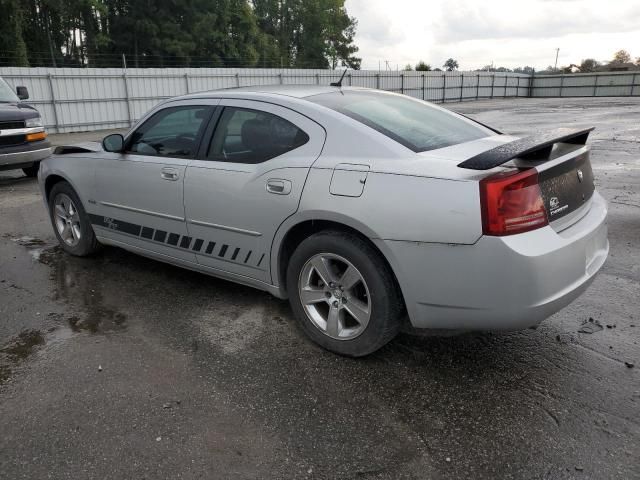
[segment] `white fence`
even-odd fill
[[[535,97],[574,97],[597,96],[640,96],[640,71],[630,72],[611,72],[559,75],[544,75],[534,76],[531,95]]]
[[[183,94],[240,86],[275,84],[313,84],[326,85],[338,79],[342,72],[329,70],[283,69],[174,68],[158,69],[29,68],[2,67],[0,74],[11,86],[25,85],[30,91],[29,102],[39,109],[50,132],[54,133],[128,127],[161,100]],[[640,96],[640,72],[530,76],[522,74],[478,72],[430,72],[348,71],[342,84],[375,88],[397,92],[438,103],[489,98],[581,96]]]
[[[5,67],[0,69],[0,75],[12,86],[25,85],[30,91],[29,102],[39,109],[50,132],[54,133],[128,127],[161,100],[184,94],[230,87],[275,84],[314,84],[325,85],[338,80],[342,72],[329,70],[281,69],[176,68],[158,69],[27,68]],[[394,91],[434,102],[446,102],[485,98],[528,96],[532,79],[528,75],[480,72],[423,72],[349,71],[342,84]]]

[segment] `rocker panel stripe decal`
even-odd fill
[[[237,259],[241,250],[240,247],[230,247],[234,249],[231,259],[224,258],[226,253],[230,246],[225,244],[221,246],[217,256],[214,251],[217,243],[214,241],[209,241],[199,238],[194,239],[193,237],[186,235],[182,236],[178,234],[154,229],[150,227],[143,226],[112,218],[93,214],[89,214],[90,219],[92,224],[96,226],[137,237],[146,241],[164,244],[173,248],[192,251],[196,254],[218,259],[222,261],[244,265],[248,267],[263,270],[259,267],[264,257],[263,253],[256,265],[248,263],[253,251],[249,250],[244,258],[244,262]],[[206,247],[205,252],[201,251],[206,243]]]

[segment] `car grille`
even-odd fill
[[[4,147],[15,146],[20,145],[26,142],[25,135],[13,135],[9,136],[0,136],[0,147]]]
[[[25,122],[23,121],[3,121],[5,122],[0,122],[0,131],[4,130],[15,129],[20,129],[25,128]]]

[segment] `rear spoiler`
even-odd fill
[[[548,158],[555,143],[567,143],[579,145],[585,145],[590,132],[596,127],[590,127],[585,129],[577,130],[566,128],[559,128],[506,143],[470,158],[457,165],[458,167],[475,170],[487,170],[503,164],[515,158],[534,161]]]

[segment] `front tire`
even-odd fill
[[[315,342],[326,349],[345,356],[358,357],[373,353],[394,338],[399,331],[404,310],[404,304],[395,278],[383,258],[371,245],[355,234],[336,231],[324,231],[313,235],[303,241],[291,256],[287,271],[287,288],[292,309],[306,334]]]
[[[89,218],[78,196],[69,183],[65,182],[59,182],[54,185],[49,195],[49,211],[55,234],[62,248],[68,253],[75,256],[88,256],[98,251],[100,246],[96,238]]]
[[[22,168],[23,173],[30,178],[36,178],[39,170],[39,162],[37,162],[32,165],[33,166]]]

